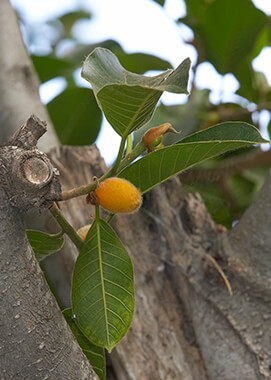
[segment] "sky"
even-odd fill
[[[197,59],[197,54],[194,48],[184,42],[193,37],[193,33],[188,27],[176,25],[175,20],[185,15],[185,3],[181,0],[166,0],[164,8],[150,0],[31,0],[10,0],[27,22],[37,29],[38,38],[31,46],[31,53],[46,54],[49,48],[48,39],[43,35],[50,36],[50,28],[40,25],[46,21],[78,8],[79,6],[90,11],[92,15],[91,20],[84,20],[77,23],[73,29],[74,36],[80,41],[86,43],[95,43],[109,38],[117,41],[127,53],[140,52],[152,54],[167,60],[176,68],[185,57],[190,57],[193,65]],[[210,63],[202,63],[198,68],[195,81],[198,88],[209,88],[211,92],[211,101],[215,103],[231,100],[238,87],[238,82],[231,73],[221,77]],[[104,119],[100,134],[96,142],[107,164],[111,164],[117,153],[120,138]],[[41,100],[46,104],[66,87],[65,80],[56,79],[42,85],[40,89]],[[271,65],[267,63],[271,61],[271,48],[265,48],[254,61],[254,68],[264,73],[271,86]],[[164,104],[179,104],[187,101],[187,96],[168,93],[164,93],[161,99]],[[271,16],[271,0],[253,0],[254,4]],[[70,47],[69,42],[59,47],[59,55],[64,54]],[[267,124],[270,115],[263,112],[261,116],[263,125]],[[75,75],[79,85],[89,85],[80,78],[79,70]],[[106,142],[110,140],[110,146],[114,145],[116,149],[108,149]]]

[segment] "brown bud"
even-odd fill
[[[154,150],[158,147],[162,140],[164,134],[168,132],[171,132],[177,134],[179,133],[172,127],[170,123],[166,123],[159,126],[151,128],[146,132],[142,138],[142,140],[148,150],[148,152],[150,152]]]

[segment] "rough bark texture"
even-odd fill
[[[267,255],[270,251],[269,237],[261,243],[261,233],[254,230],[246,234],[246,222],[250,225],[255,211],[251,208],[231,234],[216,226],[208,214],[199,196],[184,194],[178,179],[174,178],[145,195],[142,208],[138,213],[126,216],[118,216],[113,219],[113,225],[130,253],[134,264],[136,297],[136,312],[131,328],[125,338],[119,343],[110,356],[115,372],[115,378],[119,380],[156,379],[201,380],[253,380],[270,378],[271,349],[271,315],[270,264]],[[99,175],[104,169],[104,163],[100,168],[96,148],[72,148],[64,147],[57,151],[54,164],[61,163],[59,167],[64,191],[76,184],[87,183],[95,175]],[[67,202],[61,203],[62,210],[76,228],[88,223],[93,210],[86,205],[83,197],[72,201],[72,206]],[[214,258],[227,276],[233,289],[233,297],[229,295],[224,281],[210,260],[210,256]],[[270,186],[268,179],[253,206],[263,202]],[[258,254],[260,259],[256,267],[262,268],[253,273],[254,262]],[[268,209],[262,218],[268,220]]]
[[[0,322],[0,334],[1,338],[0,351],[0,380],[47,379],[75,379],[97,379],[90,366],[76,342],[60,311],[29,246],[21,216],[16,209],[11,206],[4,191],[0,189],[0,205],[1,225],[6,227],[0,234],[0,269],[1,273],[0,282],[0,307],[1,311]]]
[[[33,116],[26,124],[10,141],[11,145],[6,145],[0,149],[0,292],[0,307],[1,311],[0,320],[0,380],[19,379],[87,379],[92,380],[97,379],[88,361],[82,352],[64,318],[46,282],[27,240],[23,221],[25,211],[34,205],[39,207],[48,206],[53,198],[59,195],[61,190],[58,182],[58,178],[47,157],[36,149],[36,141],[45,131],[44,124]]]
[[[22,125],[29,116],[33,113],[37,114],[40,118],[48,122],[48,133],[43,137],[39,143],[40,149],[45,152],[58,145],[58,141],[45,108],[41,103],[39,97],[39,80],[23,43],[16,16],[8,0],[0,0],[0,7],[0,91],[1,95],[0,100],[0,123],[1,129],[0,138],[0,142],[5,142],[17,130],[18,126]]]

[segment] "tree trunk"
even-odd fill
[[[42,119],[47,121],[48,131],[39,143],[40,149],[45,152],[59,144],[46,109],[41,103],[39,96],[39,81],[37,75],[23,43],[16,16],[8,0],[0,0],[0,7],[0,91],[1,95],[0,100],[0,124],[1,128],[0,139],[2,143],[8,140],[21,124],[22,125],[29,116],[34,113]]]
[[[254,203],[231,233],[216,225],[208,214],[199,195],[184,194],[177,177],[160,186],[144,196],[143,206],[137,214],[116,216],[113,220],[113,225],[132,257],[135,273],[136,311],[131,328],[126,336],[113,351],[110,357],[118,380],[151,379],[206,380],[253,380],[270,378],[271,350],[271,294],[268,277],[270,270],[269,258],[267,254],[270,250],[269,237],[263,252],[263,242],[257,246],[256,241],[261,242],[261,234],[250,230],[254,211],[270,194],[269,178]],[[105,168],[97,166],[97,154],[95,148],[86,147],[75,148],[64,147],[51,153],[53,164],[61,163],[59,167],[64,191],[77,185],[89,182],[94,174],[99,175]],[[83,198],[61,203],[62,210],[76,228],[90,222],[90,215],[94,215],[94,209],[86,205]],[[222,269],[232,286],[233,296],[229,295],[225,282],[218,270]],[[269,209],[265,208],[259,229],[268,231],[268,223],[264,229],[263,219],[268,221]],[[256,265],[251,258],[260,258]],[[246,234],[246,223],[250,236]]]
[[[36,141],[44,131],[44,124],[35,118],[31,118],[25,126],[12,139],[9,145],[2,147],[0,151],[0,218],[0,307],[1,311],[0,322],[0,376],[0,380],[13,379],[86,379],[93,380],[97,378],[64,319],[60,310],[46,282],[27,240],[23,221],[25,212],[34,206],[47,208],[53,198],[60,195],[60,188],[57,176],[46,156],[36,149]]]

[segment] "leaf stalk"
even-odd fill
[[[84,243],[82,239],[79,236],[73,228],[68,222],[63,215],[55,202],[54,202],[51,208],[50,207],[50,211],[55,218],[62,229],[69,237],[75,245],[79,250],[81,249]]]

